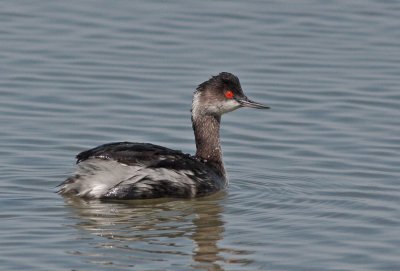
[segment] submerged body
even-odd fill
[[[268,107],[249,100],[243,93],[238,78],[230,73],[222,73],[199,85],[194,94],[192,108],[192,120],[196,143],[196,155],[192,156],[179,151],[147,143],[120,142],[106,144],[77,154],[77,171],[60,185],[59,193],[63,195],[70,195],[84,198],[107,199],[138,199],[168,197],[188,198],[212,194],[225,188],[228,183],[223,163],[219,137],[221,115],[241,107],[264,108]]]

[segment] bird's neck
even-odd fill
[[[196,157],[200,159],[204,162],[212,166],[217,170],[220,175],[225,175],[225,172],[222,157],[222,150],[220,144],[220,139],[219,135],[220,127],[220,123],[221,117],[212,115],[192,115],[192,123],[195,137],[196,145]]]

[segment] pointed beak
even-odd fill
[[[267,106],[257,102],[255,102],[249,99],[245,96],[242,98],[238,98],[236,99],[242,107],[246,107],[260,109],[268,109],[271,108]]]

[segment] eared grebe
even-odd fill
[[[84,198],[103,199],[138,199],[168,197],[188,198],[207,195],[225,188],[228,183],[222,157],[219,134],[221,115],[242,107],[265,109],[269,107],[249,100],[244,94],[238,78],[231,73],[223,72],[218,75],[199,85],[194,93],[192,105],[192,122],[197,150],[195,156],[188,155],[179,151],[147,143],[140,143],[122,142],[105,144],[95,148],[81,152],[77,156],[77,170],[73,175],[60,184],[61,188],[58,193],[64,195],[71,195]]]

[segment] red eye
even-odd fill
[[[234,93],[230,90],[227,90],[225,93],[225,97],[228,99],[232,99],[234,97]]]

